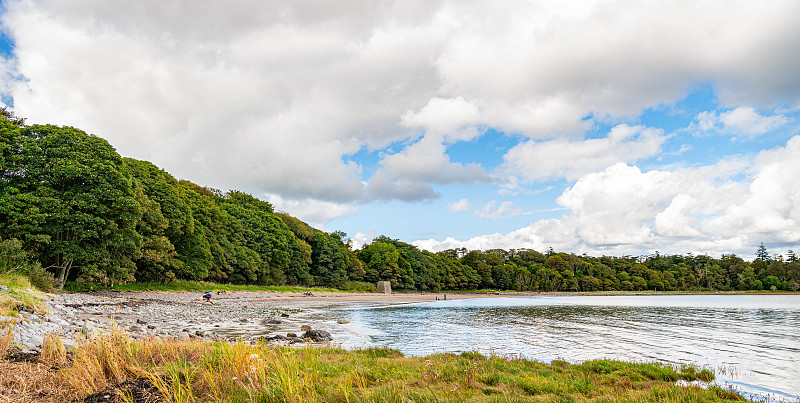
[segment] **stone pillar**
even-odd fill
[[[378,282],[377,283],[377,292],[379,293],[388,294],[392,294],[391,285],[389,281],[380,281]]]

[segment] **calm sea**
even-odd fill
[[[346,348],[385,346],[399,350],[406,355],[427,355],[432,353],[474,351],[501,356],[528,358],[546,362],[556,359],[578,362],[594,359],[609,358],[631,361],[658,361],[677,364],[685,363],[714,369],[719,384],[731,384],[740,392],[757,394],[774,399],[797,399],[800,395],[800,296],[701,295],[697,296],[586,296],[564,297],[517,297],[442,301],[381,307],[367,304],[347,304],[314,313],[315,319],[330,323],[335,338]],[[348,318],[352,323],[337,326],[335,318]]]

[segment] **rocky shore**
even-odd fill
[[[23,308],[16,317],[0,316],[0,323],[13,323],[13,343],[26,351],[34,352],[40,349],[47,334],[58,334],[67,349],[73,349],[81,338],[92,338],[100,334],[109,332],[116,328],[128,333],[134,338],[156,337],[185,339],[196,338],[211,340],[243,340],[247,342],[259,340],[283,344],[329,342],[333,340],[331,333],[305,321],[303,313],[318,305],[318,299],[304,299],[292,300],[294,295],[252,292],[227,293],[213,296],[211,303],[203,302],[200,293],[176,292],[97,292],[93,293],[65,293],[52,296],[46,300],[44,312],[36,312]],[[344,318],[332,321],[334,326],[346,324],[348,320]]]

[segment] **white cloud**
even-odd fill
[[[452,212],[452,213],[469,210],[470,206],[470,202],[466,199],[460,199],[459,201],[453,202],[448,204],[448,211]]]
[[[350,238],[353,242],[352,246],[353,250],[358,250],[364,245],[371,243],[377,235],[376,231],[372,230],[367,232],[358,232]]]
[[[504,157],[505,163],[500,169],[503,173],[519,177],[525,181],[530,182],[561,178],[576,179],[588,173],[604,169],[620,161],[631,162],[658,154],[667,138],[661,130],[639,126],[631,126],[623,124],[614,127],[605,138],[576,141],[560,140],[524,142],[512,148]]]
[[[451,162],[446,152],[446,148],[436,136],[425,136],[417,142],[407,147],[401,152],[390,155],[386,155],[380,163],[384,171],[392,178],[401,178],[438,184],[469,184],[477,182],[488,182],[491,177],[481,168],[479,164],[473,163],[464,164]]]
[[[497,201],[493,200],[488,202],[480,209],[475,211],[475,215],[480,218],[486,218],[491,220],[495,220],[501,218],[520,215],[522,214],[522,209],[514,208],[512,201],[503,201],[498,205]]]
[[[644,2],[533,2],[512,0],[499,7],[491,1],[346,2],[223,2],[203,0],[182,3],[34,0],[6,0],[2,22],[15,42],[15,71],[25,79],[2,83],[2,90],[14,97],[15,112],[32,122],[74,125],[108,139],[124,155],[150,160],[179,177],[220,188],[239,188],[254,194],[278,194],[289,200],[314,200],[345,204],[379,199],[424,200],[438,196],[432,186],[490,180],[480,166],[450,161],[443,144],[473,139],[488,127],[538,140],[520,144],[506,158],[511,173],[531,182],[552,177],[576,178],[619,161],[632,162],[658,151],[664,136],[643,130],[630,138],[579,142],[584,130],[599,121],[616,123],[650,108],[678,101],[698,82],[710,82],[726,109],[748,104],[761,111],[778,106],[800,108],[800,46],[785,46],[800,39],[800,1],[717,1],[698,3]],[[424,134],[423,140],[387,158],[365,187],[365,168],[342,159],[363,149],[379,150],[393,143],[413,140]],[[725,115],[730,124],[749,134],[771,126],[749,116]],[[572,168],[551,159],[555,153],[586,160]],[[616,159],[606,158],[600,150],[611,151]],[[426,172],[413,164],[440,169]],[[541,159],[541,165],[527,162],[530,157]],[[7,60],[0,71],[11,71]]]
[[[279,195],[271,194],[266,194],[263,198],[271,203],[276,211],[282,211],[287,212],[314,227],[319,229],[323,229],[325,223],[335,218],[345,217],[352,214],[357,210],[357,206],[353,204],[345,204],[308,199],[301,200],[295,199],[285,199]]]
[[[699,113],[687,129],[695,134],[708,134],[743,135],[750,138],[765,134],[771,131],[779,129],[787,125],[790,121],[787,117],[781,114],[769,116],[762,115],[757,112],[751,107],[742,106],[719,114],[713,111],[707,111]]]
[[[401,119],[403,125],[409,127],[419,127],[425,129],[426,133],[443,137],[447,141],[451,142],[455,140],[469,141],[481,134],[474,126],[480,123],[479,119],[479,112],[476,106],[459,97],[450,99],[443,99],[436,97],[430,99],[427,105],[416,112],[407,111]]]
[[[753,160],[729,160],[706,166],[642,172],[639,168],[620,163],[599,172],[585,175],[559,197],[557,203],[568,210],[561,218],[542,220],[510,233],[479,236],[463,241],[450,238],[440,242],[432,239],[415,242],[417,246],[438,250],[457,247],[476,249],[527,247],[542,250],[552,247],[558,250],[597,255],[649,254],[656,250],[666,253],[708,253],[715,255],[734,252],[749,257],[760,242],[790,248],[800,242],[800,183],[796,180],[800,175],[800,135],[789,140],[785,146],[763,151]]]

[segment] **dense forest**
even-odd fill
[[[757,247],[757,258],[750,263],[732,254],[717,258],[701,255],[598,257],[524,249],[483,251],[456,249],[433,253],[383,235],[355,251],[344,232],[322,232],[289,215],[274,210],[271,204],[239,191],[223,192],[177,179],[149,162],[121,157],[106,140],[71,127],[48,125],[29,125],[5,109],[0,109],[0,272],[34,267],[52,274],[61,288],[67,280],[110,285],[134,281],[169,282],[177,278],[239,284],[321,286],[343,288],[351,281],[375,282],[388,279],[394,288],[412,290],[462,290],[485,289],[533,291],[658,290],[799,290],[800,263],[795,252],[772,256],[763,244]]]

